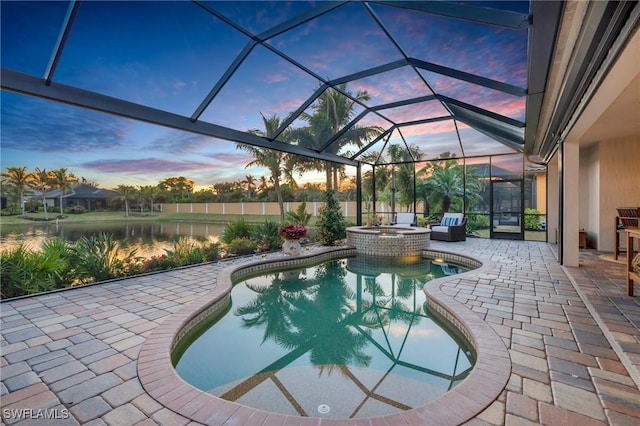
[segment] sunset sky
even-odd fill
[[[409,57],[526,88],[527,76],[527,30],[512,30],[380,5],[364,5],[356,2],[343,5],[315,19],[267,40],[268,45],[302,65],[316,75],[307,73],[259,43],[198,119],[242,131],[262,127],[260,114],[285,116],[299,107],[321,83],[317,77],[329,80]],[[318,2],[297,1],[245,2],[204,2],[239,27],[234,28],[192,2],[82,2],[52,81],[190,117],[250,40],[249,34],[257,35],[316,6]],[[265,174],[264,169],[244,167],[253,157],[235,148],[235,143],[129,120],[125,118],[1,91],[1,167],[20,166],[54,169],[65,167],[77,175],[111,189],[119,184],[140,185],[155,184],[166,177],[185,176],[195,181],[198,187]],[[366,90],[371,98],[368,107],[426,95],[439,94],[524,122],[525,99],[417,68],[406,66],[347,84],[350,91]],[[68,2],[27,2],[1,1],[2,67],[42,78],[45,72],[68,7]],[[447,150],[460,156],[506,153],[512,150],[457,121],[464,154],[460,148],[453,119],[428,125],[406,127],[401,130],[408,143],[418,144],[429,159]],[[379,125],[387,129],[393,123],[450,115],[439,101],[432,101],[380,111],[387,120],[369,112],[360,125]],[[489,6],[528,14],[528,2],[461,2],[483,7]],[[392,43],[373,17],[379,19],[401,48]],[[391,143],[402,142],[396,130]],[[322,181],[321,174],[304,178]],[[365,109],[358,106],[354,116]]]

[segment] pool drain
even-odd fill
[[[330,408],[329,406],[325,404],[320,404],[317,409],[320,414],[326,414],[330,412]]]

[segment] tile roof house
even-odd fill
[[[114,203],[118,203],[119,194],[115,191],[96,187],[91,185],[81,183],[72,185],[62,196],[63,209],[74,206],[82,206],[88,211],[103,210],[109,208],[115,208]],[[60,206],[60,201],[61,189],[56,189],[45,194],[45,198],[50,205],[56,206]]]

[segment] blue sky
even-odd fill
[[[373,11],[409,56],[525,88],[527,33],[377,5],[368,10],[359,3],[348,4],[269,40],[268,45],[309,69],[313,75],[290,64],[268,48],[257,45],[199,119],[243,131],[261,126],[260,113],[285,116],[308,98],[320,84],[319,78],[331,79],[403,58],[403,54],[385,35],[372,17]],[[87,1],[82,3],[53,81],[74,86],[189,117],[250,40],[242,31],[235,29],[191,2],[105,2]],[[63,168],[109,189],[120,184],[140,185],[155,184],[166,177],[185,176],[195,181],[198,187],[265,174],[264,169],[243,167],[253,158],[230,142],[146,124],[114,116],[2,91],[1,96],[1,167]],[[439,93],[523,122],[525,107],[524,99],[423,70],[405,67],[349,83],[350,91],[365,90],[371,95],[370,107],[417,96]],[[26,2],[2,1],[2,66],[42,78],[67,9],[67,2]],[[258,34],[316,5],[306,1],[236,2],[206,2],[248,33]],[[402,135],[432,158],[447,150],[462,156],[452,120],[433,124],[403,128]],[[504,146],[457,122],[466,155],[510,152]],[[400,122],[428,116],[436,117],[447,113],[439,102],[432,102],[385,111],[386,118]],[[527,2],[470,2],[526,12]],[[369,113],[361,124],[389,127],[390,122]],[[394,133],[391,143],[400,143],[398,131]],[[306,180],[322,180],[322,175],[311,175]]]

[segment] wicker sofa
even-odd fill
[[[457,241],[466,241],[466,228],[467,218],[461,213],[445,213],[440,224],[431,226],[431,240],[446,241],[450,242]]]

